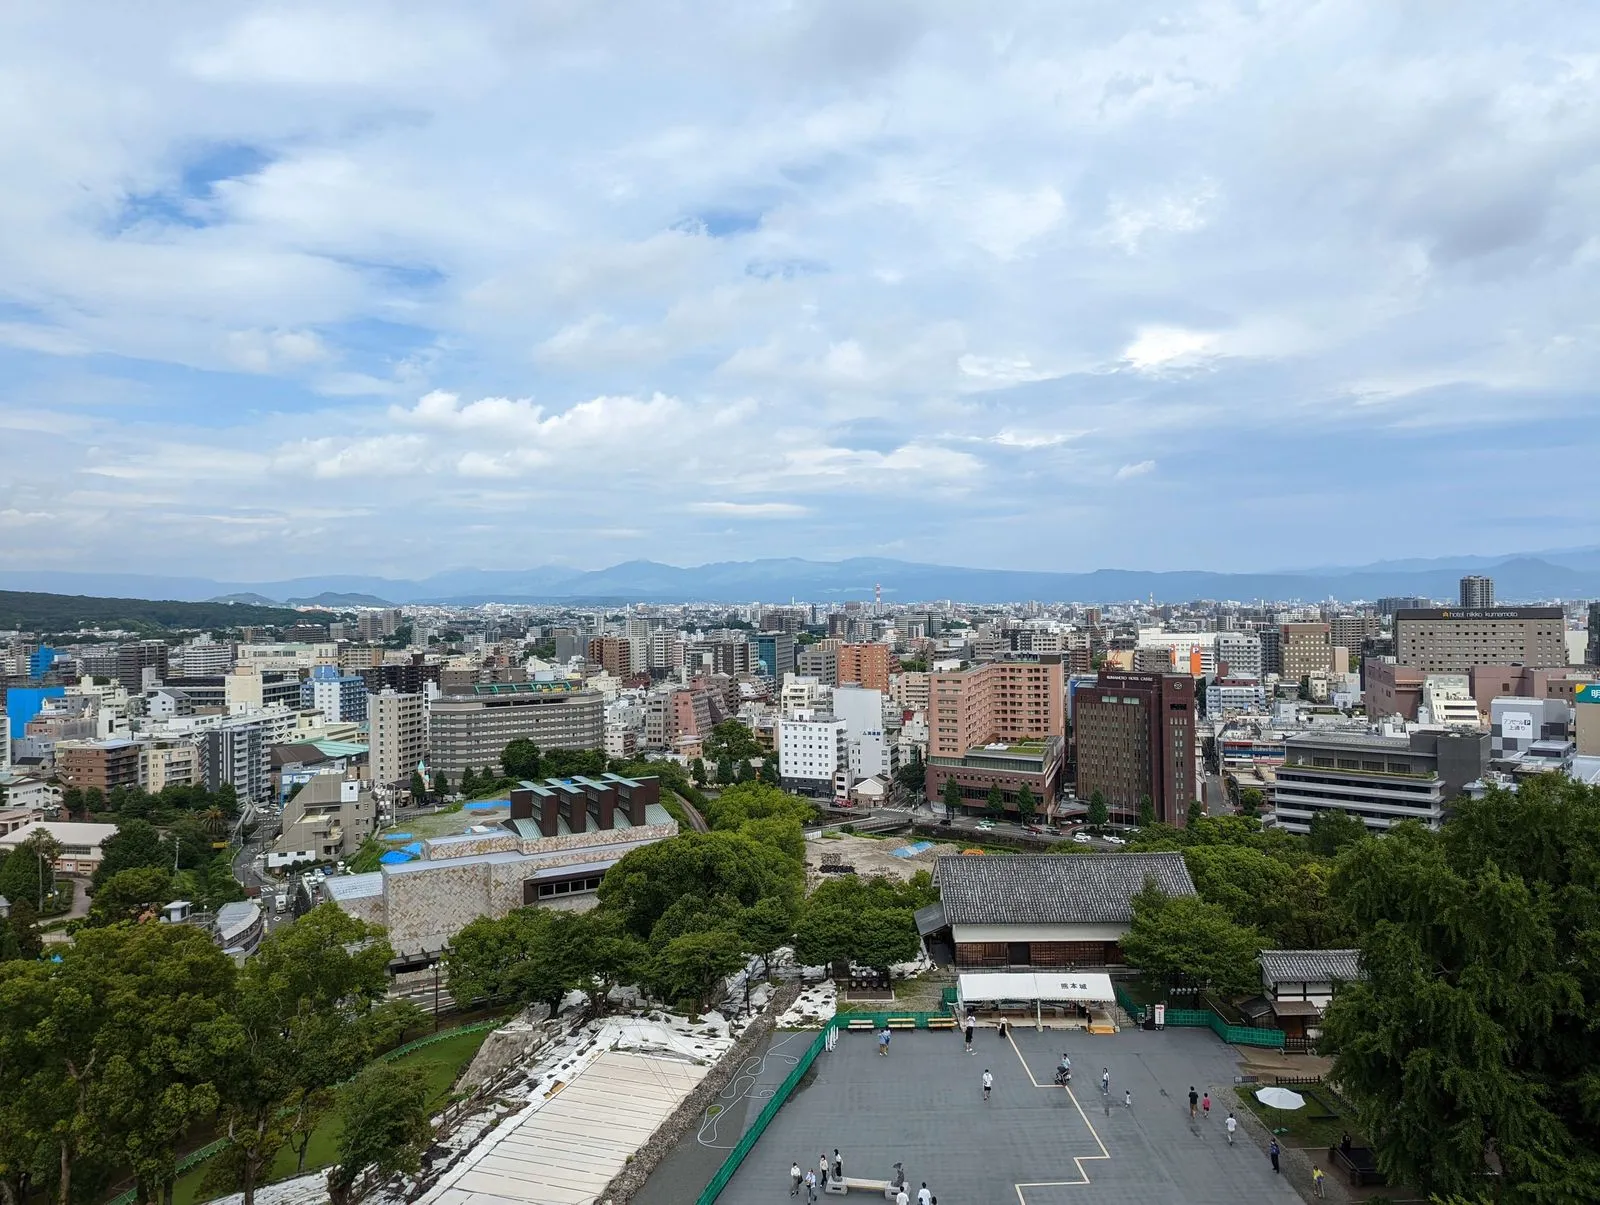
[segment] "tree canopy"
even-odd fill
[[[703,754],[707,759],[719,763],[723,761],[735,762],[761,756],[763,750],[751,730],[737,719],[727,719],[716,725],[702,743]]]
[[[1215,990],[1223,994],[1239,994],[1250,990],[1259,983],[1257,956],[1264,943],[1258,931],[1236,924],[1222,907],[1193,896],[1167,896],[1151,879],[1133,898],[1133,919],[1128,933],[1120,945],[1128,964],[1169,987],[1184,985]]]
[[[1334,1053],[1334,1071],[1388,1175],[1428,1194],[1487,1197],[1483,1173],[1497,1163],[1501,1171],[1493,1195],[1511,1205],[1592,1199],[1600,1176],[1600,816],[1600,791],[1552,774],[1524,780],[1515,794],[1492,788],[1482,801],[1458,800],[1454,817],[1437,834],[1406,823],[1381,840],[1358,840],[1341,852],[1333,880],[1334,898],[1356,927],[1364,979],[1337,993],[1324,1018],[1325,1043]]]
[[[937,895],[926,872],[920,872],[908,883],[882,876],[863,878],[853,875],[834,877],[821,884],[804,905],[796,932],[796,955],[807,966],[845,960],[882,969],[915,958],[921,946],[914,919],[914,909],[936,901]]]

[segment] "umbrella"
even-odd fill
[[[1294,1110],[1304,1106],[1306,1100],[1300,1095],[1283,1087],[1264,1087],[1257,1090],[1254,1096],[1267,1107],[1284,1110]]]

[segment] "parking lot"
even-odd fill
[[[879,1058],[872,1034],[841,1032],[836,1050],[822,1056],[758,1142],[719,1199],[719,1205],[759,1205],[787,1193],[790,1164],[815,1167],[819,1155],[842,1151],[847,1177],[889,1178],[895,1161],[903,1162],[912,1195],[924,1180],[945,1205],[1235,1205],[1239,1202],[1295,1202],[1299,1198],[1283,1177],[1275,1177],[1263,1150],[1241,1130],[1236,1146],[1228,1146],[1220,1107],[1206,1120],[1190,1121],[1186,1097],[1190,1085],[1213,1092],[1232,1085],[1238,1056],[1206,1030],[1128,1031],[1110,1036],[1014,1031],[1006,1040],[985,1029],[968,1056],[959,1035],[949,1032],[898,1032],[887,1058]],[[1052,1072],[1064,1046],[1073,1056],[1075,1079],[1071,1092],[1052,1085]],[[986,1067],[995,1074],[992,1098],[983,1101],[980,1076]],[[1102,1067],[1112,1072],[1109,1099],[1097,1087]],[[1123,1092],[1132,1091],[1131,1108],[1123,1105]]]

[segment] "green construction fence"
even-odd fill
[[[1278,1049],[1284,1049],[1287,1037],[1284,1032],[1275,1028],[1232,1025],[1212,1009],[1182,1009],[1167,1007],[1164,1013],[1164,1025],[1172,1027],[1210,1027],[1223,1041],[1233,1044]],[[1135,1003],[1119,982],[1114,987],[1119,1005],[1137,1022],[1150,1006]]]

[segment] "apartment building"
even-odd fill
[[[1459,579],[1459,604],[1462,609],[1479,610],[1493,608],[1495,596],[1493,579],[1487,576],[1469,575]]]
[[[891,683],[890,696],[901,709],[914,711],[927,711],[930,698],[930,676],[927,672],[911,671],[903,671],[893,676]]]
[[[114,740],[62,741],[56,745],[56,774],[64,785],[86,789],[96,789],[105,794],[118,787],[137,787],[140,783],[140,744],[134,740],[118,739]]]
[[[200,735],[199,744],[204,785],[211,791],[225,785],[233,786],[239,799],[260,805],[269,801],[271,794],[271,751],[274,721],[267,719],[231,719],[222,726],[206,730]]]
[[[232,672],[222,676],[224,704],[230,714],[244,714],[271,706],[281,706],[293,709],[301,705],[301,675],[298,669],[266,668],[258,664],[247,663],[236,666]]]
[[[839,683],[838,641],[825,641],[819,644],[801,649],[797,654],[796,671],[800,676],[811,678],[824,685],[833,686]]]
[[[1562,667],[1568,665],[1564,615],[1561,607],[1507,607],[1477,609],[1455,608],[1401,610],[1395,614],[1396,661],[1424,672],[1462,672],[1481,665],[1515,665],[1535,668]]]
[[[196,743],[190,740],[151,740],[140,743],[139,785],[152,794],[158,793],[168,786],[189,786],[201,783],[203,776],[201,752]]]
[[[1330,638],[1333,646],[1359,651],[1367,639],[1380,635],[1380,618],[1375,612],[1343,612],[1329,616]]]
[[[1082,801],[1101,794],[1113,815],[1128,821],[1135,819],[1143,798],[1150,798],[1157,821],[1183,826],[1196,793],[1195,733],[1196,717],[1195,680],[1189,674],[1172,674],[1102,671],[1094,685],[1077,689],[1074,704],[1074,731],[1077,756],[1077,795]]]
[[[1383,832],[1404,820],[1414,820],[1436,830],[1443,823],[1449,802],[1459,796],[1468,783],[1479,781],[1488,765],[1492,741],[1487,731],[1427,729],[1397,736],[1357,732],[1315,732],[1289,736],[1285,741],[1285,762],[1277,768],[1272,795],[1278,823],[1291,832],[1308,833],[1312,819],[1321,811],[1341,811],[1361,819],[1372,831]]]
[[[853,684],[887,693],[892,659],[892,649],[885,643],[845,643],[837,648],[837,684]]]
[[[1264,672],[1262,643],[1259,633],[1243,631],[1217,632],[1214,649],[1214,657],[1217,675],[1231,679],[1254,678],[1259,679]]]
[[[602,667],[604,672],[620,680],[625,680],[637,673],[646,671],[649,659],[647,646],[639,641],[628,637],[604,636],[589,639],[587,647],[587,660]]]
[[[785,790],[816,797],[831,797],[837,788],[842,788],[849,766],[848,727],[846,720],[801,709],[794,717],[779,718],[776,731],[780,781]]]
[[[387,690],[367,697],[371,773],[374,784],[392,786],[408,782],[412,774],[427,757],[427,711],[424,696]]]
[[[367,704],[368,696],[365,678],[359,674],[341,672],[339,667],[328,665],[313,666],[308,678],[300,684],[299,704],[302,708],[319,710],[328,721],[337,723],[366,721],[367,717]]]
[[[376,805],[373,793],[362,782],[335,774],[314,774],[285,805],[281,832],[273,847],[275,852],[309,854],[312,861],[338,860],[353,855],[364,839],[375,830]]]
[[[975,746],[1001,741],[1041,740],[1051,736],[1065,736],[1063,668],[1059,656],[1043,655],[1027,659],[1018,658],[978,664],[963,670],[932,673],[929,678],[930,756],[960,757]]]
[[[454,783],[467,768],[479,769],[497,764],[505,745],[514,739],[529,738],[542,749],[601,749],[604,745],[604,698],[600,693],[569,681],[478,684],[465,693],[440,695],[429,706],[430,765],[435,772],[443,772]]]

